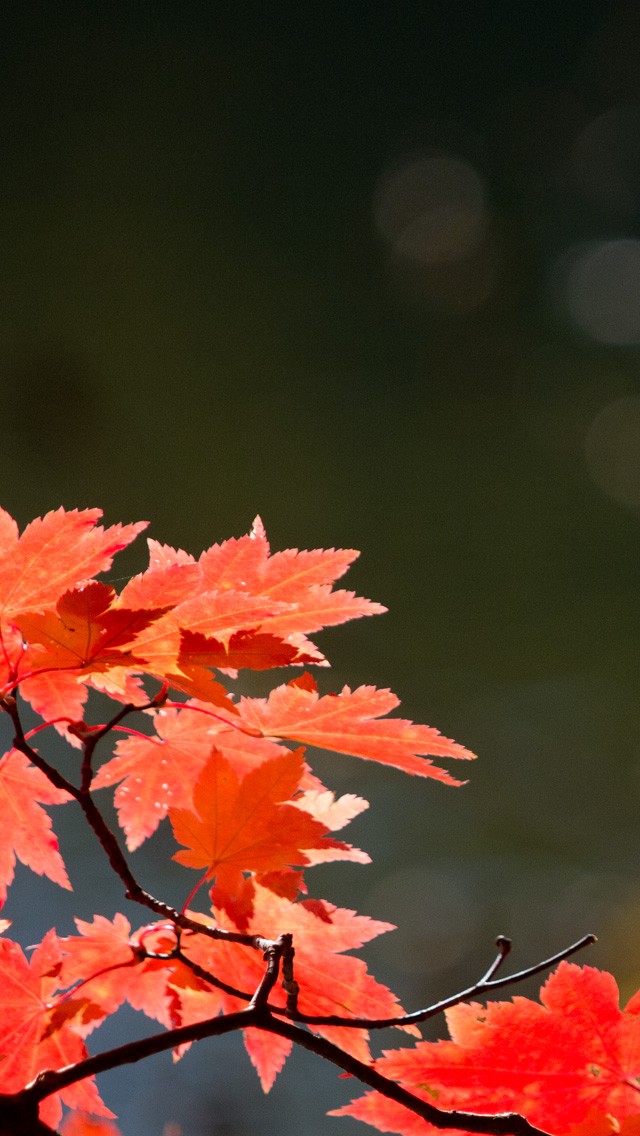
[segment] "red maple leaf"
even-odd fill
[[[202,555],[200,562],[203,572],[203,587],[207,589],[235,588],[259,596],[282,602],[288,606],[288,610],[274,611],[265,617],[261,628],[278,635],[290,636],[296,633],[309,633],[326,626],[362,616],[384,612],[385,607],[344,591],[332,591],[332,583],[344,573],[359,553],[353,550],[306,550],[288,549],[270,556],[262,520],[258,516],[249,535],[214,546]]]
[[[253,886],[247,888],[243,875],[246,871],[260,876],[292,866],[308,864],[305,849],[332,847],[332,839],[325,839],[329,829],[292,803],[290,799],[298,790],[304,771],[302,754],[290,752],[263,763],[240,778],[226,759],[215,747],[196,783],[193,796],[193,810],[171,808],[170,815],[176,840],[187,847],[172,857],[185,866],[206,870],[205,879],[216,881],[216,902],[235,913],[236,923],[244,925],[252,909]]]
[[[164,545],[152,538],[148,538],[147,543],[149,551],[149,571],[160,569],[164,570],[178,565],[189,564],[196,564],[195,557],[191,554],[183,550],[177,550],[168,545]]]
[[[0,1022],[0,1093],[15,1093],[30,1084],[38,1073],[46,1069],[58,1069],[82,1060],[88,1055],[81,1038],[68,1021],[61,1021],[59,1029],[49,1030],[52,1013],[52,1002],[59,987],[58,978],[61,966],[60,947],[54,931],[50,931],[28,962],[18,944],[0,938],[0,984],[2,988],[2,1014]],[[92,1077],[79,1082],[45,1100],[40,1107],[40,1117],[55,1128],[61,1116],[60,1098],[69,1106],[109,1117],[114,1115],[103,1105]]]
[[[301,793],[293,803],[297,807],[303,809],[331,831],[338,831],[363,811],[369,807],[369,802],[353,794],[346,794],[337,799],[332,791],[321,788],[314,788]],[[330,849],[328,853],[321,848],[315,849],[308,849],[306,853],[309,863],[314,865],[329,860],[347,860],[362,863],[371,863],[369,855],[349,845],[344,845],[342,850]]]
[[[308,591],[309,587],[331,583],[344,574],[359,553],[353,550],[323,550],[301,551],[290,549],[271,555],[269,545],[261,518],[257,516],[249,534],[238,539],[232,538],[212,547],[202,554],[199,563],[203,573],[203,586],[205,590],[240,587],[253,594],[267,595],[289,603],[294,602]]]
[[[357,618],[383,613],[387,610],[383,605],[357,596],[354,592],[343,590],[334,591],[330,585],[315,585],[310,587],[306,593],[293,601],[291,610],[285,613],[275,614],[264,619],[261,625],[263,629],[278,635],[290,636],[296,633],[310,633]]]
[[[81,1023],[83,1036],[105,1017],[115,1012],[125,1000],[135,1009],[169,1027],[174,1025],[167,990],[167,982],[171,961],[145,958],[139,949],[141,943],[158,952],[170,950],[175,946],[175,932],[167,930],[166,926],[155,924],[142,928],[132,937],[129,921],[118,912],[112,921],[98,914],[91,923],[76,919],[79,935],[59,939],[62,959],[59,981],[64,988],[79,982],[78,992],[100,1011]]]
[[[352,592],[332,589],[333,583],[346,572],[350,565],[360,554],[356,550],[331,549],[307,550],[288,549],[270,556],[264,563],[255,584],[257,594],[286,602],[291,605],[290,611],[270,616],[263,623],[262,628],[278,635],[292,636],[298,633],[306,634],[359,617],[384,613],[387,609],[382,605],[357,596]],[[254,523],[253,535],[257,526],[264,532],[259,516]]]
[[[454,785],[461,783],[420,755],[424,754],[469,759],[475,756],[462,746],[441,736],[434,728],[400,719],[378,719],[399,705],[399,699],[389,691],[364,686],[352,691],[346,685],[340,694],[332,694],[320,697],[311,675],[274,688],[268,699],[242,698],[239,706],[240,714],[244,722],[267,737],[279,737],[396,766],[406,772],[436,779]]]
[[[91,584],[84,614],[76,610],[82,600],[65,597],[67,612],[58,607],[58,620],[50,612],[53,596],[43,615],[34,601],[33,611],[20,620],[20,627],[33,647],[21,669],[70,669],[83,670],[83,679],[123,700],[130,696],[131,674],[117,673],[120,663],[168,681],[176,689],[237,713],[225,689],[209,674],[211,666],[232,674],[242,667],[254,669],[309,663],[327,665],[323,655],[305,638],[306,633],[346,619],[385,610],[348,592],[333,592],[331,582],[343,573],[357,554],[349,550],[286,551],[272,556],[259,518],[248,536],[213,546],[196,562],[188,554],[149,542],[150,568],[130,581],[118,598],[101,584]],[[70,717],[81,709],[85,696],[68,682],[52,680],[46,687],[26,679],[25,694],[39,708],[57,710],[50,717]],[[67,539],[69,560],[78,552],[72,540]],[[128,640],[124,636],[128,621],[135,617]]]
[[[28,761],[25,755],[13,748],[0,759],[0,829],[2,836],[0,843],[0,907],[5,902],[8,887],[13,879],[16,858],[40,875],[45,875],[66,889],[72,889],[58,848],[58,842],[53,832],[50,818],[41,805],[59,804],[71,799],[67,793],[54,787],[45,775]]]
[[[124,666],[135,668],[139,663],[131,649],[137,636],[167,612],[168,608],[138,609],[114,608],[115,590],[105,584],[94,581],[84,587],[66,592],[57,602],[55,612],[21,614],[14,621],[28,643],[37,645],[24,656],[22,668],[38,672],[48,670],[103,670],[112,666]]]
[[[282,606],[233,591],[216,593],[205,593],[191,597],[179,604],[135,639],[136,657],[144,661],[140,669],[169,682],[171,686],[189,695],[225,708],[229,713],[236,715],[237,711],[224,687],[216,681],[205,666],[195,664],[184,649],[184,635],[214,636],[226,655],[226,646],[234,633],[252,631],[266,614]],[[217,665],[227,668],[232,667],[232,662],[220,660]],[[301,653],[296,644],[295,657]],[[188,638],[187,645],[194,643],[193,638]],[[198,645],[202,645],[202,640],[197,640]],[[276,662],[269,665],[282,665]]]
[[[252,629],[234,631],[226,643],[214,637],[208,637],[198,632],[182,631],[178,664],[183,671],[198,666],[237,670],[244,668],[256,670],[322,661],[322,656],[315,658],[308,654],[301,653],[298,646],[270,633],[262,633]]]
[[[441,1131],[410,1110],[377,1092],[369,1092],[340,1109],[331,1110],[327,1115],[338,1116],[347,1115],[371,1125],[384,1132],[398,1133],[402,1136],[435,1136]],[[440,1106],[437,1092],[431,1095],[412,1088],[415,1095],[421,1095],[432,1104]],[[466,1130],[455,1129],[446,1129],[447,1136],[471,1136]],[[377,1071],[381,1071],[379,1060],[376,1064]]]
[[[288,549],[271,555],[265,563],[261,573],[260,584],[260,594],[268,594],[274,598],[293,602],[306,593],[309,587],[323,586],[332,583],[343,575],[360,553],[355,550],[327,549],[306,550]]]
[[[136,636],[164,614],[168,608],[133,610],[114,607],[115,591],[103,583],[91,582],[83,588],[67,592],[58,601],[55,611],[23,613],[13,620],[30,646],[15,661],[12,678],[20,680],[20,693],[45,720],[53,721],[59,731],[72,745],[79,747],[82,743],[68,728],[68,723],[61,720],[81,721],[87,694],[87,681],[116,698],[142,703],[145,698],[144,690],[129,671],[135,667],[142,668],[131,649]]]
[[[261,519],[256,517],[250,533],[239,538],[231,538],[219,544],[215,544],[201,554],[199,564],[203,573],[203,590],[221,590],[233,588],[256,594],[261,573],[269,557],[269,545]]]
[[[105,530],[95,522],[103,515],[99,509],[66,512],[61,508],[31,522],[19,539],[17,525],[4,510],[0,510],[0,582],[1,610],[5,615],[53,608],[63,593],[88,581],[95,575],[109,568],[115,553],[128,545],[148,523],[144,522],[124,526],[116,525]]]
[[[613,1115],[592,1110],[584,1121],[571,1129],[568,1136],[640,1136],[640,1114],[625,1118],[620,1124]]]
[[[322,901],[322,914],[317,913],[313,902],[289,903],[256,884],[254,912],[249,922],[249,931],[274,938],[283,932],[292,932],[295,951],[295,977],[300,987],[299,1010],[310,1015],[393,1017],[403,1012],[393,994],[369,975],[364,961],[341,953],[361,946],[382,933],[393,929],[392,925],[367,918]],[[249,991],[255,990],[264,971],[264,964],[258,953],[246,947],[188,934],[183,939],[184,952],[200,965],[231,985]],[[198,986],[176,972],[169,982],[178,989],[182,1008],[181,1017],[185,1023],[203,1020],[220,1012],[233,1012],[247,1004],[221,991]],[[267,1092],[291,1049],[290,1041],[273,1037],[266,1046],[260,1030],[245,1030],[245,1044]],[[312,1030],[365,1062],[370,1060],[367,1030],[311,1025]],[[222,910],[216,909],[217,925],[235,931],[236,925]],[[285,1006],[286,995],[278,985],[269,999],[273,1005]],[[198,913],[196,919],[212,922]],[[420,1034],[414,1027],[410,1032]]]
[[[438,1106],[447,1109],[458,1108],[478,1113],[519,1112],[536,1125],[560,1136],[588,1119],[593,1110],[607,1115],[619,1123],[640,1113],[640,1018],[628,1009],[620,1011],[616,981],[606,972],[562,962],[541,990],[541,1004],[519,996],[505,1003],[459,1005],[446,1012],[452,1041],[420,1042],[413,1050],[389,1051],[376,1064],[377,1070],[427,1100],[437,1098]],[[417,1132],[408,1110],[397,1111],[398,1127],[389,1127],[389,1108],[377,1094],[370,1094],[333,1115],[354,1115],[386,1131]]]
[[[165,673],[175,668],[180,649],[181,631],[187,629],[192,633],[199,633],[205,636],[213,636],[226,643],[236,631],[256,628],[275,610],[285,609],[286,605],[233,590],[217,592],[205,592],[191,597],[179,604],[150,630],[139,638],[136,652],[144,656],[157,673]]]

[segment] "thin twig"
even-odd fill
[[[522,981],[549,968],[587,946],[597,941],[596,935],[588,934],[575,943],[540,963],[501,979],[487,980],[486,975],[472,986],[425,1009],[393,1018],[378,1019],[356,1018],[346,1018],[335,1015],[322,1016],[301,1014],[291,1015],[284,1009],[268,1007],[275,1013],[306,1024],[375,1029],[399,1026],[416,1025],[462,1002],[468,1001],[488,991],[505,987]],[[501,952],[486,973],[494,974],[508,952]]]
[[[221,990],[231,996],[250,1003],[253,996],[249,993],[238,989],[228,984],[215,976],[210,972],[186,956],[178,946],[173,953],[173,957],[182,963],[192,971],[195,976]]]
[[[102,727],[87,733],[83,742],[83,757],[81,777],[81,789],[83,793],[89,791],[93,777],[92,760],[95,749],[99,741],[104,737],[128,715],[134,711],[149,709],[158,704],[155,698],[146,704],[138,707],[131,703],[125,704],[117,714]]]
[[[506,936],[500,935],[495,939],[495,945],[498,949],[498,953],[483,977],[480,979],[480,983],[485,984],[492,979],[504,962],[512,949],[512,940]]]
[[[415,1025],[439,1014],[459,1003],[472,1000],[489,990],[496,990],[522,981],[553,966],[557,963],[596,941],[596,935],[586,935],[575,943],[540,963],[500,979],[491,979],[491,975],[495,974],[511,949],[511,941],[500,935],[496,941],[499,952],[484,976],[473,985],[460,992],[429,1007],[412,1013],[391,1018],[378,1019],[347,1017],[336,1015],[307,1015],[290,1008],[292,994],[297,995],[298,989],[291,990],[288,984],[288,951],[286,946],[282,953],[283,986],[288,995],[287,1008],[275,1006],[268,1002],[267,1008],[271,1013],[302,1024],[332,1026],[343,1028],[377,1029]],[[247,992],[232,987],[192,960],[178,947],[173,956],[191,969],[196,976],[234,997],[250,1002],[253,996]],[[296,989],[297,985],[291,970],[291,982]],[[291,963],[294,952],[291,945]]]

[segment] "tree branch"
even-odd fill
[[[90,788],[93,777],[92,761],[94,752],[98,742],[116,727],[126,716],[135,711],[142,711],[163,705],[166,700],[168,687],[166,683],[157,694],[145,704],[140,706],[130,703],[126,703],[117,714],[112,717],[104,726],[90,731],[83,737],[83,758],[81,780],[81,792],[88,792]]]
[[[490,990],[502,988],[522,981],[551,967],[585,947],[597,941],[597,937],[593,933],[585,936],[575,943],[540,963],[503,978],[490,980],[486,977],[495,973],[508,953],[501,944],[508,941],[510,950],[512,944],[501,935],[496,942],[500,945],[500,952],[483,978],[472,986],[428,1008],[398,1017],[381,1019],[353,1018],[346,1018],[335,1015],[322,1016],[298,1014],[293,1015],[282,1009],[268,1006],[272,1012],[305,1024],[373,1029],[419,1024],[455,1005],[468,1001]]]
[[[306,1015],[290,1008],[291,991],[287,982],[287,968],[292,962],[293,949],[292,944],[285,942],[281,954],[283,977],[283,986],[288,995],[286,1008],[275,1006],[267,1002],[265,1007],[272,1013],[302,1024],[332,1026],[348,1028],[378,1029],[418,1024],[462,1002],[469,1001],[490,990],[496,990],[522,981],[553,966],[587,946],[597,941],[595,935],[589,934],[546,960],[501,979],[491,979],[512,949],[510,940],[504,936],[497,936],[498,954],[483,977],[470,987],[425,1009],[392,1018],[377,1019],[346,1017],[335,1015]],[[232,996],[250,1003],[255,996],[232,986],[217,977],[184,954],[181,947],[177,947],[171,956],[184,964],[198,977]],[[294,996],[297,996],[297,983],[291,978],[294,988]],[[292,937],[280,935],[280,941]]]
[[[263,956],[268,965],[262,979],[251,1000],[249,1008],[265,1007],[268,1002],[268,998],[278,978],[282,954],[286,943],[290,949],[293,936],[289,933],[284,933],[273,943],[268,947]]]
[[[89,787],[79,789],[30,746],[25,737],[16,700],[12,695],[0,699],[0,708],[11,717],[14,727],[14,747],[25,755],[35,766],[41,770],[56,787],[67,792],[78,802],[89,824],[106,854],[113,870],[125,886],[125,897],[146,907],[162,918],[172,921],[176,926],[206,935],[212,938],[246,945],[263,952],[271,945],[271,941],[257,935],[251,935],[214,928],[191,919],[164,902],[157,899],[141,887],[133,875],[115,837],[92,798]],[[150,708],[157,703],[152,699],[148,704],[138,707],[128,703],[112,721],[85,740],[85,746],[90,745],[92,754],[98,741],[106,735],[128,712]],[[86,764],[83,760],[83,771]]]
[[[544,1132],[531,1124],[519,1114],[511,1113],[484,1115],[459,1111],[445,1111],[413,1094],[323,1038],[311,1034],[288,1022],[271,1018],[268,1022],[258,1021],[257,1028],[285,1037],[352,1074],[357,1079],[420,1116],[435,1127],[443,1129],[460,1129],[475,1133],[484,1133],[490,1136],[547,1136]]]
[[[16,1095],[37,1102],[83,1079],[122,1065],[132,1063],[183,1044],[252,1027],[286,1038],[337,1066],[370,1087],[400,1104],[438,1128],[445,1129],[460,1129],[490,1136],[547,1136],[519,1114],[503,1114],[483,1115],[458,1111],[444,1111],[416,1096],[325,1039],[314,1035],[289,1022],[275,1019],[264,1006],[255,1005],[244,1010],[222,1016],[203,1022],[181,1027],[118,1047],[59,1070],[41,1073],[29,1087]]]
[[[292,971],[293,950],[292,935],[283,933],[276,941],[210,927],[197,922],[147,893],[135,879],[117,841],[94,802],[90,790],[92,776],[91,761],[96,744],[131,711],[145,708],[126,704],[110,722],[85,737],[81,788],[77,788],[36,752],[26,741],[15,697],[8,696],[0,700],[0,707],[11,716],[15,730],[14,745],[58,787],[76,799],[114,869],[126,888],[126,896],[183,929],[262,950],[268,966],[253,996],[227,986],[183,955],[179,945],[173,955],[200,977],[237,997],[250,1000],[247,1008],[120,1046],[61,1069],[42,1072],[31,1085],[17,1094],[0,1096],[0,1132],[50,1131],[35,1121],[38,1103],[54,1093],[96,1074],[190,1042],[251,1027],[281,1036],[329,1061],[367,1085],[441,1129],[460,1129],[489,1136],[545,1136],[519,1114],[482,1115],[457,1111],[443,1111],[380,1074],[374,1067],[358,1060],[329,1041],[295,1025],[291,1019],[305,1024],[367,1029],[415,1025],[459,1003],[518,982],[547,969],[596,940],[594,934],[586,936],[549,959],[504,978],[493,978],[510,952],[511,942],[501,935],[496,941],[499,953],[481,979],[471,987],[424,1010],[393,1018],[375,1019],[303,1015],[296,1011],[297,986]],[[288,997],[287,1010],[269,1006],[268,998],[279,976],[281,960]]]

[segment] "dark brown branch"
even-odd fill
[[[77,800],[80,791],[60,773],[56,768],[52,766],[33,749],[26,740],[19,715],[16,699],[12,694],[0,698],[0,708],[11,717],[14,728],[13,746],[22,753],[43,772],[55,787],[67,792]]]
[[[293,936],[289,933],[283,933],[278,940],[270,944],[265,951],[263,957],[267,963],[267,967],[260,983],[250,1002],[250,1009],[267,1006],[268,998],[278,978],[281,960],[285,944],[290,948]]]
[[[191,970],[195,976],[232,996],[245,1001],[254,1006],[257,1004],[264,1005],[270,1010],[282,1013],[286,1012],[269,1005],[267,999],[278,977],[278,970],[275,964],[274,953],[283,970],[283,988],[289,993],[287,983],[295,986],[297,992],[298,986],[293,979],[286,976],[293,973],[292,966],[294,953],[291,933],[284,933],[275,942],[265,941],[264,956],[269,965],[259,988],[253,995],[232,986],[216,976],[183,953],[180,945],[173,950],[169,958],[178,961]]]
[[[116,1047],[61,1069],[40,1073],[33,1083],[16,1096],[27,1095],[39,1101],[81,1080],[124,1065],[134,1063],[161,1052],[178,1047],[186,1042],[197,1041],[210,1036],[217,1036],[258,1024],[254,1019],[259,1011],[247,1009],[226,1015],[222,1015],[204,1022],[177,1028]]]
[[[28,1096],[23,1092],[15,1095],[7,1094],[0,1094],[0,1136],[58,1136],[52,1129],[38,1118],[38,1101]]]
[[[475,1133],[485,1133],[491,1136],[546,1136],[543,1131],[532,1125],[521,1115],[514,1113],[483,1115],[458,1111],[444,1111],[416,1096],[376,1071],[373,1067],[366,1065],[323,1038],[310,1034],[289,1022],[271,1018],[268,1022],[257,1022],[258,1028],[285,1037],[352,1074],[355,1078],[389,1098],[404,1106],[436,1127],[443,1129],[460,1129]]]
[[[517,1114],[482,1115],[457,1111],[444,1111],[416,1096],[323,1038],[314,1035],[289,1022],[275,1019],[265,1007],[257,1006],[192,1025],[182,1027],[118,1047],[60,1070],[43,1072],[20,1096],[38,1101],[85,1078],[122,1065],[136,1062],[154,1054],[194,1041],[252,1027],[284,1037],[336,1065],[370,1087],[407,1108],[436,1127],[444,1129],[460,1129],[490,1136],[544,1136],[542,1131]]]

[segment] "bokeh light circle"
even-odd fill
[[[567,158],[567,171],[570,183],[581,195],[602,211],[615,216],[633,216],[637,213],[640,188],[640,149],[637,144],[640,133],[640,107],[632,105],[612,107],[589,123],[575,140]]]
[[[563,299],[570,317],[581,330],[594,339],[610,345],[627,346],[640,345],[640,241],[633,239],[618,239],[594,242],[579,246],[570,251],[565,259],[562,285]]]
[[[488,221],[483,181],[472,165],[452,154],[436,152],[405,164],[400,168],[383,176],[377,188],[373,209],[376,228],[390,250],[410,260],[429,265],[457,261],[469,255],[483,241]]]

